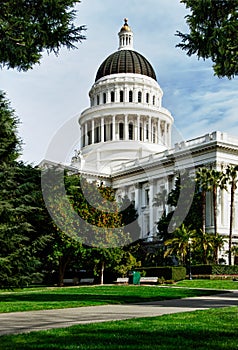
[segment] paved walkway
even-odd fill
[[[0,335],[22,333],[26,332],[44,330],[54,328],[67,327],[78,324],[82,324],[100,322],[129,319],[133,318],[158,316],[166,314],[214,308],[232,306],[238,306],[238,290],[227,293],[208,296],[196,297],[156,302],[152,302],[136,304],[118,305],[109,305],[63,309],[6,313],[0,314]]]

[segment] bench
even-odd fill
[[[63,279],[63,284],[70,284],[77,285],[79,283],[79,279],[76,277],[72,278],[67,278]]]
[[[127,277],[118,277],[116,281],[114,281],[114,283],[119,284],[128,284],[129,280],[129,278]]]
[[[141,277],[140,280],[140,284],[149,283],[156,284],[158,281],[158,277]]]
[[[94,282],[94,278],[81,278],[79,282],[81,284],[93,284]]]

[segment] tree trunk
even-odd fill
[[[233,224],[234,206],[234,198],[235,188],[235,184],[234,180],[232,180],[231,187],[231,195],[230,212],[230,220],[229,235],[228,252],[228,264],[230,265],[232,264],[231,260],[231,256],[232,240]]]
[[[100,280],[100,284],[103,285],[104,283],[104,269],[105,265],[104,261],[102,261],[101,266]]]
[[[216,237],[217,235],[217,190],[216,186],[213,186],[213,208],[214,224],[214,233]]]
[[[205,234],[206,231],[206,192],[204,189],[201,194],[202,200],[202,229]]]

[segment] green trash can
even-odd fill
[[[133,272],[133,284],[135,285],[139,285],[140,283],[140,279],[141,275],[140,277],[140,272],[134,271]]]

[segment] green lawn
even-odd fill
[[[224,280],[207,280],[205,279],[201,280],[195,279],[193,280],[185,280],[181,281],[176,284],[177,286],[193,288],[210,288],[219,290],[221,289],[226,290],[224,289],[230,290],[234,289],[238,289],[238,281]]]
[[[5,336],[1,337],[0,350],[24,350],[37,349],[46,350],[50,349],[59,350],[120,350],[176,350],[194,349],[199,350],[233,350],[238,349],[237,338],[238,326],[237,307],[231,307],[220,309],[212,309],[204,311],[196,311],[188,313],[181,313],[150,318],[145,318],[130,320],[73,326],[68,328],[51,330],[11,336]]]
[[[120,304],[170,299],[189,297],[204,295],[214,294],[214,290],[200,290],[184,288],[180,288],[153,286],[87,286],[85,287],[79,287],[31,289],[24,289],[21,291],[0,293],[0,313],[5,312],[25,311],[34,310],[50,309],[86,306],[108,304]]]

